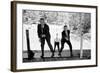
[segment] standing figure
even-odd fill
[[[73,56],[72,51],[72,45],[70,41],[70,29],[69,31],[67,25],[65,25],[64,27],[64,31],[63,29],[62,33],[61,46],[61,48],[59,52],[59,56],[61,56],[61,53],[64,47],[64,45],[66,42],[69,46],[70,50],[70,56],[72,57]]]
[[[41,43],[41,47],[42,53],[41,58],[44,58],[44,50],[45,40],[46,40],[51,52],[52,52],[51,58],[52,56],[53,58],[54,54],[53,48],[51,44],[50,39],[51,35],[50,37],[49,26],[45,23],[45,19],[44,18],[40,18],[40,24],[38,24],[37,32],[38,34],[39,39]]]
[[[54,53],[57,45],[58,48],[58,51],[60,51],[59,47],[60,41],[59,37],[58,39],[58,34],[57,32],[56,37],[54,40]]]

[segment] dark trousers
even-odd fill
[[[61,53],[64,47],[64,45],[66,42],[69,46],[70,50],[70,54],[72,57],[72,45],[70,41],[65,39],[62,39],[61,42],[61,48],[60,53]]]
[[[53,53],[54,52],[53,49],[52,44],[51,46],[50,38],[48,37],[44,38],[41,38],[41,44],[42,56],[44,56],[44,50],[45,40],[46,40],[51,52]]]
[[[57,45],[58,48],[58,52],[60,50],[59,47],[59,42],[54,42],[54,53]]]

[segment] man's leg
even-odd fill
[[[41,38],[41,49],[42,53],[41,58],[45,57],[44,56],[44,49],[45,39],[43,38]]]
[[[63,40],[61,40],[61,48],[58,55],[62,56],[61,55],[61,53],[64,47],[64,45],[65,41]]]
[[[55,53],[56,43],[56,42],[54,42],[54,51]]]
[[[46,38],[46,40],[51,52],[52,52],[52,56],[51,57],[55,56],[54,55],[54,51],[50,41],[50,38]]]
[[[70,41],[66,41],[69,46],[70,50],[70,56],[73,56],[72,51],[72,45]]]

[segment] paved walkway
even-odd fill
[[[53,58],[49,57],[51,56],[51,52],[47,50],[45,51],[44,55],[44,59],[40,58],[41,54],[41,51],[37,51],[35,50],[32,52],[35,52],[35,55],[33,59],[32,60],[28,60],[27,51],[24,51],[23,54],[23,62],[40,62],[53,61],[57,61],[70,60],[78,60],[91,59],[91,50],[83,50],[83,58],[80,59],[79,54],[80,56],[80,50],[73,50],[73,55],[75,56],[71,57],[70,56],[70,51],[68,50],[63,50],[60,57],[59,55],[58,57],[58,51],[56,51],[54,57]]]

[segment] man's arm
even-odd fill
[[[38,36],[40,39],[41,35],[39,34],[41,34],[39,26],[39,23],[37,29]]]
[[[49,28],[48,24],[46,28],[47,32],[48,34],[49,32]]]
[[[62,39],[65,39],[65,36],[63,32],[62,33]]]
[[[70,40],[70,30],[68,30],[68,40]]]
[[[45,30],[45,36],[50,36],[49,27],[50,26],[46,25]]]

